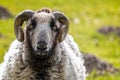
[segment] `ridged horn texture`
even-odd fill
[[[15,35],[18,41],[20,41],[20,42],[24,41],[24,33],[22,27],[23,22],[29,20],[27,19],[31,18],[34,13],[34,11],[30,10],[24,10],[24,11],[18,14],[15,19],[14,24],[14,29]]]
[[[55,17],[55,19],[59,21],[61,25],[59,31],[58,39],[59,41],[60,42],[64,40],[68,32],[69,26],[69,21],[65,15],[63,13],[59,12],[55,11],[57,12],[53,12],[53,14]]]

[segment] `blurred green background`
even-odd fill
[[[13,18],[8,19],[4,20],[0,19],[0,62],[4,61],[3,60],[4,53],[7,52],[11,42],[15,39],[15,37],[13,29],[14,18],[19,12],[26,9],[37,10],[41,8],[46,7],[50,8],[54,10],[58,10],[64,12],[67,17],[68,15],[68,17],[70,21],[70,28],[69,33],[73,36],[75,40],[78,44],[80,48],[81,51],[86,52],[92,53],[97,56],[98,56],[102,59],[108,61],[108,62],[113,64],[115,68],[120,68],[120,36],[112,35],[108,35],[106,36],[98,33],[97,30],[99,28],[102,26],[112,26],[117,27],[115,26],[120,26],[120,1],[118,0],[0,0],[0,6],[4,6],[5,7],[12,13],[14,17]],[[100,76],[95,76],[94,72],[87,77],[87,80],[120,80],[120,74],[110,74],[110,73]]]

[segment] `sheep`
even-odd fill
[[[24,10],[23,12],[19,13],[15,19],[14,26],[15,35],[17,39],[13,41],[8,51],[5,55],[4,58],[4,62],[1,64],[0,69],[0,80],[85,80],[86,76],[85,72],[84,61],[77,45],[74,41],[72,37],[68,33],[69,25],[69,21],[67,17],[61,12],[57,11],[53,11],[49,9],[45,8],[45,10],[43,7],[43,9],[35,11],[29,10]],[[22,26],[22,25],[24,21],[26,21],[26,25],[23,31]]]

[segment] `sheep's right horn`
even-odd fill
[[[29,20],[27,19],[31,18],[34,13],[34,11],[30,10],[24,10],[24,11],[17,15],[14,22],[14,30],[17,40],[19,40],[21,43],[24,39],[24,33],[22,27],[23,22]]]

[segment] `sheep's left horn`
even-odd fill
[[[19,40],[21,43],[24,39],[24,33],[22,27],[23,22],[29,20],[27,19],[31,18],[34,13],[34,11],[30,10],[24,10],[24,11],[17,15],[14,22],[14,30],[17,40]]]
[[[59,21],[61,25],[60,26],[59,33],[58,34],[58,38],[59,42],[63,41],[65,38],[68,32],[69,26],[69,21],[65,15],[63,13],[59,12],[55,11],[57,12],[53,12],[53,14],[55,17],[55,19]]]

